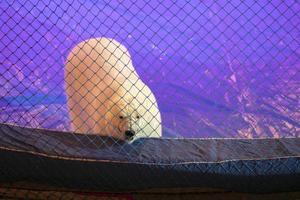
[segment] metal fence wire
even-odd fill
[[[298,174],[298,159],[283,159],[290,152],[284,144],[293,144],[289,141],[280,145],[280,159],[256,161],[253,151],[239,155],[236,149],[228,157],[248,158],[253,154],[253,160],[232,162],[214,162],[218,155],[210,155],[213,161],[205,163],[208,153],[201,157],[188,150],[204,151],[189,140],[181,140],[186,148],[178,150],[174,139],[221,138],[265,138],[300,137],[300,3],[296,0],[227,1],[223,0],[156,1],[104,0],[0,0],[0,141],[2,150],[18,149],[1,154],[0,175],[1,182],[0,197],[13,197],[33,199],[70,198],[84,199],[83,194],[65,191],[52,190],[51,185],[62,189],[66,186],[87,190],[115,191],[121,188],[133,189],[159,185],[166,186],[170,183],[177,187],[191,186],[202,181],[216,187],[218,180],[231,184],[229,170],[234,176],[233,186],[247,189],[250,182],[255,187],[254,175]],[[222,141],[205,140],[209,146],[217,145],[215,149],[229,147]],[[278,183],[262,175],[260,181],[268,190],[271,182]],[[239,181],[238,176],[245,176],[249,182]],[[30,191],[38,186],[47,191]],[[297,181],[289,181],[284,190]],[[218,179],[210,175],[221,174]],[[233,145],[239,141],[231,140]],[[245,147],[240,144],[239,151]],[[180,156],[176,157],[175,148]],[[24,150],[29,154],[20,154]],[[13,129],[16,135],[10,134]],[[191,172],[197,172],[197,177]],[[169,149],[171,142],[173,149]]]
[[[27,0],[8,0],[0,2],[0,122],[37,129],[47,129],[84,135],[89,139],[92,135],[111,136],[117,141],[125,140],[132,141],[141,137],[186,138],[231,138],[298,137],[300,129],[300,74],[300,35],[300,5],[296,0],[282,1],[222,1],[135,1],[53,0],[49,1]]]

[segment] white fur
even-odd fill
[[[105,136],[112,136],[119,139],[125,140],[124,131],[130,129],[136,132],[134,139],[141,137],[161,137],[161,117],[155,97],[147,85],[145,85],[139,77],[134,68],[128,50],[122,45],[113,39],[105,38],[94,38],[82,42],[75,46],[70,53],[67,58],[65,70],[65,77],[67,101],[73,131],[85,134],[97,134]],[[121,115],[124,119],[119,119]]]

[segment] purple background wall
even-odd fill
[[[0,1],[0,122],[11,123],[23,126],[61,130],[65,131],[69,129],[69,123],[64,92],[64,63],[67,55],[73,46],[83,40],[93,37],[112,37],[126,46],[131,53],[136,70],[157,96],[158,102],[162,115],[164,136],[193,138],[206,137],[240,137],[244,138],[267,137],[281,137],[300,136],[300,6],[296,0],[280,1],[229,1],[178,1],[151,1],[147,3],[143,1],[84,1],[36,0],[12,1]]]

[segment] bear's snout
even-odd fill
[[[135,135],[135,131],[131,130],[127,130],[126,129],[125,134],[126,139],[127,139],[131,140],[134,136]]]

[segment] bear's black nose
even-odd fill
[[[125,135],[127,139],[131,139],[135,134],[136,133],[132,130],[126,130],[125,133]]]

